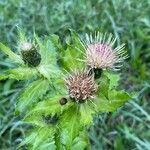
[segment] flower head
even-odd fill
[[[78,72],[77,71],[71,75],[65,80],[66,82],[66,83],[69,93],[70,98],[71,98],[78,102],[83,102],[87,100],[87,99],[94,98],[95,96],[95,92],[97,91],[97,87],[95,81],[94,82],[94,77],[93,75],[89,75],[89,72],[88,71]]]
[[[112,34],[108,35],[109,34],[101,34],[100,32],[96,32],[94,36],[91,34],[86,36],[86,41],[85,39],[84,44],[86,51],[86,61],[89,67],[90,66],[91,68],[100,69],[107,69],[117,70],[122,66],[122,62],[127,58],[127,54],[125,50],[124,49],[124,44],[121,45],[114,48],[113,48],[116,41],[116,38],[113,38]]]
[[[26,64],[30,67],[36,67],[40,64],[41,60],[41,56],[38,52],[37,49],[38,48],[31,43],[27,42],[23,43],[20,45],[21,50],[22,58],[25,64]]]

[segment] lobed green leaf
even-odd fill
[[[99,94],[99,95],[94,101],[95,104],[98,111],[103,112],[113,112],[117,110],[117,109],[125,104],[125,102],[129,101],[132,97],[127,93],[123,91],[109,90],[108,94],[108,98],[106,98],[103,94]]]
[[[79,113],[77,105],[74,105],[71,107],[63,113],[60,119],[60,127],[61,131],[60,132],[61,136],[60,134],[61,142],[64,146],[65,144],[66,149],[70,149],[72,145],[74,140],[79,134],[82,129],[82,127],[80,123],[80,113]]]
[[[61,71],[58,69],[59,68],[51,64],[47,65],[45,65],[39,64],[41,65],[37,68],[39,72],[39,73],[49,80],[54,77],[56,78],[61,76]]]
[[[4,74],[0,74],[0,80],[4,80],[8,78],[8,76]]]
[[[82,103],[84,104],[80,104],[80,110],[81,118],[81,122],[83,126],[91,124],[93,121],[93,114],[95,114],[95,113],[94,109],[91,109],[90,105],[87,104],[89,103]]]
[[[23,61],[20,56],[16,54],[8,47],[1,43],[0,44],[0,50],[1,50],[7,55],[9,55],[7,56],[15,62],[21,64],[23,64]]]
[[[32,68],[26,68],[18,67],[20,68],[10,69],[6,71],[6,76],[11,79],[22,80],[27,80],[32,78],[33,77],[37,77],[38,74],[36,73],[38,73],[36,69]]]
[[[78,49],[79,52],[80,50],[80,54],[82,58],[84,57],[85,53],[85,47],[79,36],[75,31],[71,31],[72,38],[73,42],[73,46],[74,45],[76,49]]]
[[[24,33],[23,30],[20,28],[18,28],[18,40],[19,40],[18,44],[23,44],[21,43],[27,42],[27,39],[25,35],[25,31]]]
[[[32,132],[29,132],[25,139],[22,141],[19,147],[21,147],[25,145],[28,145],[27,147],[29,148],[27,149],[38,150],[55,150],[56,148],[54,139],[54,135],[56,131],[56,129],[55,128],[43,127],[41,128],[35,128],[30,131]]]
[[[73,31],[71,31],[72,36],[72,40],[73,42],[71,46],[68,42],[67,45],[67,49],[62,52],[62,57],[64,58],[61,58],[61,62],[63,67],[67,70],[70,70],[78,68],[78,69],[82,69],[86,66],[84,66],[85,49],[82,43],[77,34]]]
[[[113,74],[115,73],[110,73],[105,71],[104,73],[105,77],[106,75],[109,80],[109,89],[112,89],[117,87],[119,83],[120,78],[120,74],[119,73]]]
[[[85,150],[86,149],[89,142],[88,141],[88,137],[87,132],[88,131],[84,130],[82,131],[81,131],[78,137],[74,139],[76,140],[73,141],[73,146],[72,144],[71,150],[79,150],[77,149],[81,150]]]
[[[37,35],[35,35],[35,39],[40,49],[39,51],[42,59],[41,62],[42,66],[43,64],[45,65],[49,65],[49,64],[53,65],[57,65],[57,55],[56,48],[54,44],[51,39],[52,37],[53,41],[55,37],[53,36],[46,37],[46,38],[43,43],[41,42]]]
[[[54,116],[56,113],[59,117],[63,111],[67,109],[70,105],[70,103],[65,104],[67,105],[62,106],[59,101],[62,97],[61,95],[57,95],[55,96],[50,98],[46,100],[40,101],[42,102],[37,103],[37,105],[35,105],[35,107],[30,110],[26,115],[24,119],[24,121],[32,124],[38,126],[44,126],[46,125],[43,118],[43,114],[45,116],[49,115]]]
[[[38,101],[40,97],[41,99],[42,97],[45,93],[46,93],[49,88],[49,83],[48,81],[43,79],[39,79],[39,80],[32,82],[24,91],[21,95],[18,101],[17,105],[17,109],[19,112],[23,112],[24,111],[28,108],[31,107],[31,104]]]

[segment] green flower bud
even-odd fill
[[[22,58],[25,64],[26,64],[30,67],[36,67],[40,64],[41,60],[41,56],[36,49],[36,47],[30,43],[26,42],[27,43],[23,43],[21,46],[21,50]]]
[[[67,99],[63,97],[63,99],[62,97],[59,101],[60,105],[65,105],[67,103]]]

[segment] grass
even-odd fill
[[[118,45],[122,42],[126,43],[126,49],[128,50],[130,57],[123,70],[121,87],[129,91],[134,91],[138,94],[135,100],[127,104],[123,108],[112,114],[101,114],[95,118],[95,123],[89,130],[89,135],[92,145],[92,149],[113,149],[120,150],[127,149],[150,150],[150,133],[148,132],[150,129],[150,64],[150,17],[150,0],[125,0],[127,1],[119,0],[73,0],[60,0],[62,1],[48,0],[39,1],[31,0],[26,0],[22,1],[18,0],[0,0],[0,41],[10,46],[13,50],[17,45],[16,28],[18,26],[24,29],[30,38],[34,30],[40,36],[46,35],[53,33],[60,35],[62,40],[68,35],[68,29],[70,28],[76,30],[79,34],[100,29],[102,32],[112,32],[117,38]],[[17,143],[21,140],[20,137],[23,136],[26,128],[19,123],[19,118],[15,118],[14,110],[18,91],[22,88],[21,84],[12,80],[7,80],[0,83],[0,149],[4,150],[8,149],[15,150]],[[8,67],[13,67],[12,63],[8,61],[6,57],[0,52],[0,64],[1,68],[0,72],[4,70]]]

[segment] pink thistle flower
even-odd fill
[[[75,71],[74,73],[69,76],[69,77],[65,79],[66,84],[69,94],[70,98],[74,99],[77,102],[84,102],[89,99],[91,99],[95,97],[95,94],[97,90],[97,86],[94,80],[94,76],[93,75],[89,75],[89,71],[81,71],[79,72]]]
[[[123,44],[114,48],[113,48],[116,41],[116,38],[113,38],[112,34],[103,34],[99,32],[95,33],[94,37],[92,34],[88,35],[86,35],[86,40],[83,42],[86,50],[86,58],[85,60],[88,66],[95,69],[104,69],[119,70],[122,65],[123,61],[127,58],[128,58],[127,52],[124,49],[124,45],[126,44]]]

